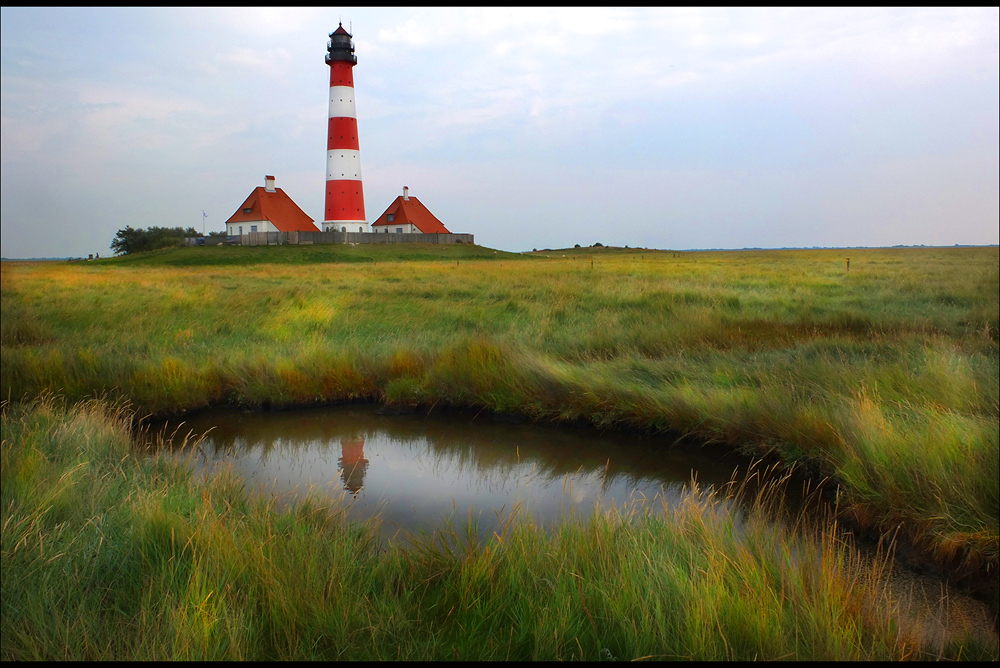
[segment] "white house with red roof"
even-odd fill
[[[320,231],[309,216],[302,211],[284,191],[275,187],[275,177],[268,174],[265,178],[265,185],[256,187],[234,214],[226,221],[227,235],[234,236],[257,232]]]
[[[372,223],[372,233],[414,233],[421,234],[439,233],[450,234],[449,230],[415,197],[408,196],[409,187],[404,186],[402,195],[397,197],[376,221]]]

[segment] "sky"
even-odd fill
[[[267,174],[316,222],[324,211],[329,69],[324,60],[328,35],[341,22],[353,32],[358,63],[354,70],[366,215],[372,223],[407,186],[451,231],[472,233],[480,245],[514,251],[593,244],[672,249],[998,244],[1000,236],[1000,8],[983,8],[304,8],[66,8],[3,7],[0,12],[0,252],[6,258],[107,255],[117,229],[158,225],[217,232]]]

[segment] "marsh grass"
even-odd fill
[[[98,396],[129,402],[142,414],[170,414],[215,404],[281,407],[366,399],[414,405],[454,404],[557,421],[587,420],[599,426],[679,432],[760,454],[775,454],[842,485],[843,509],[862,527],[899,530],[952,566],[964,565],[995,578],[1000,562],[998,321],[1000,276],[997,248],[913,249],[851,249],[851,272],[844,271],[844,251],[668,252],[583,248],[543,254],[549,258],[427,259],[429,253],[485,253],[479,248],[386,247],[363,248],[369,260],[353,262],[335,255],[359,249],[248,248],[184,249],[146,257],[84,264],[43,263],[0,266],[2,288],[0,394],[17,401],[56,392],[73,401]]]
[[[892,612],[898,605],[885,583],[887,559],[861,560],[828,518],[774,520],[780,497],[763,485],[749,513],[726,500],[741,491],[702,490],[694,482],[682,502],[669,506],[657,499],[645,504],[600,510],[546,531],[517,508],[491,539],[481,540],[469,522],[457,522],[407,549],[379,542],[377,521],[350,525],[336,499],[314,496],[279,511],[270,500],[250,494],[226,472],[199,478],[176,456],[149,457],[133,449],[130,411],[94,400],[72,406],[51,398],[2,406],[2,591],[0,595],[0,655],[5,660],[208,660],[683,659],[809,659],[996,658],[996,646],[957,636],[938,646],[924,642],[919,629]]]

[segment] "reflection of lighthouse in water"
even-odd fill
[[[364,458],[364,446],[366,437],[363,435],[358,438],[345,437],[341,439],[342,453],[338,463],[342,470],[342,476],[346,489],[356,497],[359,490],[363,487],[365,474],[369,461]]]

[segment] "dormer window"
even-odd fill
[[[394,214],[388,214],[387,217],[387,222],[393,222],[394,220]]]
[[[243,211],[244,214],[248,214],[252,213],[252,208],[244,208]]]

